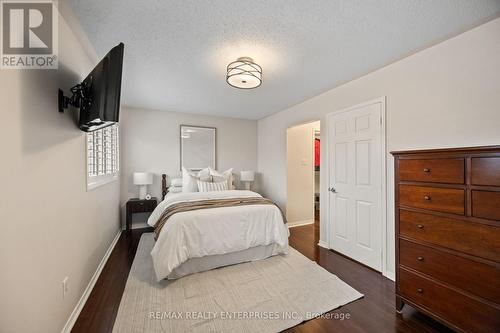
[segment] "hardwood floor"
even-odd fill
[[[394,282],[390,281],[377,272],[334,252],[317,246],[319,230],[318,223],[309,225],[291,228],[290,245],[312,260],[316,261],[322,266],[365,295],[363,299],[354,302],[330,313],[343,314],[345,320],[319,318],[305,322],[286,331],[288,332],[404,332],[452,332],[432,319],[406,306],[403,309],[402,314],[397,314],[395,310]],[[148,229],[137,229],[129,232],[123,232],[81,313],[74,326],[72,332],[99,333],[111,332],[131,265],[133,261],[139,240],[142,233],[152,231]]]

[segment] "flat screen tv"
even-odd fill
[[[82,83],[77,85],[70,90],[73,94],[71,98],[65,97],[61,90],[59,93],[59,108],[62,112],[69,104],[79,108],[79,116],[78,125],[81,130],[87,132],[94,131],[111,125],[119,121],[120,100],[123,60],[124,44],[120,43],[112,49],[109,52],[99,63],[85,79]]]

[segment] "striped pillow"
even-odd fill
[[[214,182],[210,182],[199,180],[197,181],[199,192],[223,191],[228,190],[228,185],[227,181]]]

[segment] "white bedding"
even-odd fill
[[[279,246],[275,243],[270,245],[253,247],[246,250],[217,255],[211,255],[203,257],[191,258],[176,268],[169,274],[168,279],[176,279],[191,274],[205,271],[220,267],[237,264],[240,263],[265,259],[275,255],[280,254],[278,250]]]
[[[253,247],[277,244],[278,253],[288,254],[288,228],[283,222],[280,210],[275,205],[249,205],[245,206],[225,207],[191,211],[174,214],[163,227],[151,253],[157,279],[160,280],[169,277],[173,270],[181,265],[189,259],[213,255],[220,255],[245,250]],[[176,202],[215,199],[249,197],[261,197],[257,193],[250,191],[228,190],[229,191],[181,193],[172,196],[168,196],[157,207],[148,219],[148,224],[153,227],[165,209]]]

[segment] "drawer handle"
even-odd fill
[[[420,224],[419,225],[418,223],[417,228],[422,229],[424,228],[424,226]]]
[[[423,172],[428,173],[432,172],[430,171],[432,170],[428,168],[424,168],[423,171]]]
[[[142,202],[140,202],[139,205],[142,206],[145,204]]]
[[[423,261],[424,259],[424,258],[420,256],[418,257],[417,258],[418,261]]]
[[[424,200],[430,201],[431,199],[432,198],[428,195],[425,195],[424,198]]]
[[[417,291],[418,293],[422,294],[423,293],[423,289],[422,288],[418,288]]]

